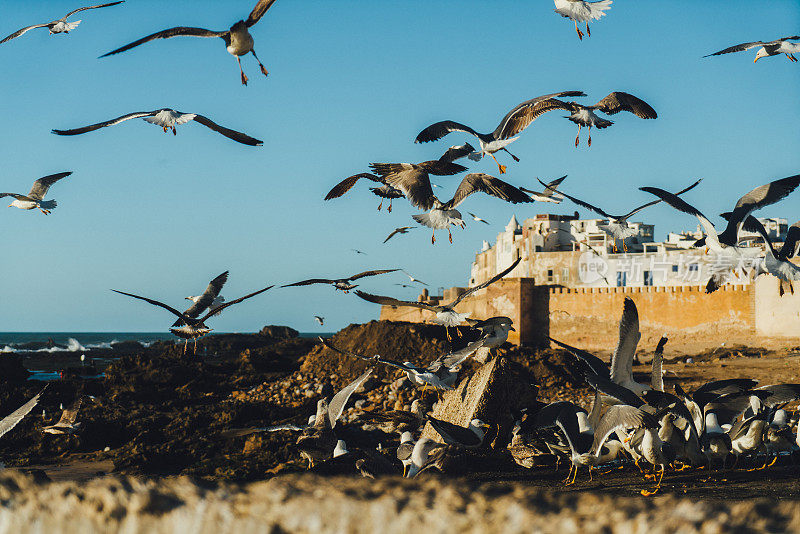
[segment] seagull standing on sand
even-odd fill
[[[228,30],[216,31],[193,27],[176,27],[154,33],[101,56],[104,57],[123,52],[156,39],[165,39],[177,36],[220,37],[225,41],[227,51],[237,59],[240,70],[242,84],[247,85],[248,79],[242,69],[240,57],[250,52],[258,63],[264,76],[268,76],[268,72],[257,56],[254,49],[254,40],[248,29],[258,22],[268,9],[274,4],[275,0],[259,0],[246,21],[240,20],[231,26]]]
[[[22,35],[32,29],[47,27],[50,35],[61,33],[68,33],[79,25],[81,21],[68,22],[67,18],[74,14],[85,10],[102,8],[116,5],[125,2],[123,0],[113,2],[79,8],[71,11],[61,18],[47,23],[34,25],[23,28],[9,35],[0,41],[0,44],[4,43]]]
[[[470,155],[470,159],[479,160],[485,155],[491,156],[497,164],[501,174],[506,172],[506,166],[500,164],[494,155],[498,151],[502,150],[508,153],[516,161],[520,160],[508,151],[506,146],[518,139],[517,135],[530,125],[539,115],[558,107],[551,104],[553,97],[573,97],[586,96],[582,91],[563,91],[537,97],[519,104],[508,113],[493,132],[485,134],[477,132],[470,127],[460,123],[448,120],[435,123],[422,130],[415,139],[415,143],[424,143],[438,140],[450,133],[456,131],[468,133],[476,137],[480,144],[480,151]]]
[[[185,299],[192,301],[194,303],[182,313],[191,318],[196,318],[204,311],[209,308],[218,307],[224,303],[225,299],[219,295],[228,278],[229,271],[226,271],[213,279],[208,285],[202,295],[185,297]],[[180,317],[172,326],[177,328],[185,323]]]
[[[597,20],[606,15],[605,11],[609,9],[613,0],[586,1],[584,0],[553,0],[556,8],[554,11],[563,17],[573,20],[575,24],[575,29],[581,41],[584,35],[578,27],[578,22],[586,23],[586,35],[591,36],[589,26],[589,22],[593,20]]]
[[[617,216],[609,214],[603,210],[588,203],[578,199],[565,193],[561,192],[563,196],[569,199],[576,204],[599,214],[608,219],[608,224],[598,226],[601,230],[614,238],[613,248],[615,253],[617,250],[616,240],[621,238],[623,245],[623,250],[627,252],[627,247],[625,243],[626,238],[634,236],[637,232],[628,225],[628,219],[635,214],[648,207],[658,203],[658,201],[652,201],[644,204],[634,209],[626,214]],[[676,199],[680,195],[696,187],[702,180],[701,178],[691,185],[675,194]],[[544,183],[539,180],[540,183],[548,189],[549,185]]]
[[[50,187],[56,182],[72,174],[72,171],[45,176],[35,181],[28,195],[13,193],[0,193],[0,198],[10,196],[14,198],[13,202],[7,207],[14,207],[26,210],[39,209],[43,214],[47,215],[51,213],[51,210],[56,208],[57,204],[56,200],[44,200],[44,197],[47,193]]]
[[[335,289],[347,292],[359,286],[351,283],[354,281],[364,277],[369,277],[396,271],[399,269],[385,269],[381,270],[374,270],[362,272],[348,277],[337,279],[324,279],[318,278],[310,279],[282,286],[280,287],[287,287],[302,286],[316,284],[327,284],[332,285]]]
[[[789,40],[800,40],[800,36],[796,36],[784,37],[777,40],[768,42],[758,41],[738,44],[717,52],[702,57],[708,57],[743,51],[756,47],[760,47],[754,59],[754,63],[761,58],[773,56],[781,54],[785,54],[790,61],[794,62],[798,61],[794,54],[800,53],[800,43],[790,43]]]
[[[424,309],[435,313],[435,317],[434,322],[448,327],[454,327],[462,323],[468,316],[468,314],[456,312],[454,308],[463,300],[478,291],[487,287],[510,273],[520,262],[522,258],[517,258],[509,267],[483,283],[472,287],[460,294],[451,302],[447,304],[429,304],[424,302],[412,301],[402,301],[391,297],[369,294],[356,289],[355,294],[365,300],[382,305],[405,307],[414,307]]]
[[[79,128],[64,130],[53,129],[52,133],[64,136],[78,135],[96,130],[108,126],[112,126],[131,119],[141,118],[147,122],[162,127],[165,133],[171,129],[173,134],[177,134],[175,126],[186,123],[193,120],[228,138],[240,143],[251,146],[258,146],[264,143],[239,131],[232,130],[219,125],[202,115],[191,113],[185,113],[167,108],[157,110],[131,113],[106,121]]]

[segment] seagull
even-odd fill
[[[191,113],[185,113],[167,108],[156,110],[130,113],[110,120],[79,128],[66,130],[53,129],[52,133],[64,136],[71,136],[90,132],[108,126],[112,126],[131,119],[141,118],[147,122],[162,127],[165,133],[170,129],[176,136],[175,126],[186,123],[193,120],[228,138],[240,143],[251,146],[261,146],[263,142],[238,131],[232,130],[219,125],[202,115]]]
[[[619,323],[619,334],[618,343],[611,360],[611,372],[610,377],[613,382],[628,389],[638,395],[651,388],[635,381],[633,377],[632,365],[637,346],[641,336],[639,325],[638,311],[634,301],[629,297],[625,297],[623,307],[623,313]]]
[[[358,255],[366,255],[366,253],[360,250],[353,248],[349,249]]]
[[[419,399],[415,399],[411,404],[410,411],[400,410],[394,410],[383,412],[379,412],[365,413],[358,417],[362,420],[368,421],[374,424],[379,425],[389,431],[402,433],[401,442],[405,438],[405,434],[417,431],[424,422],[427,410]]]
[[[612,115],[622,111],[628,111],[643,119],[657,119],[657,113],[651,106],[639,98],[627,93],[618,91],[611,93],[594,105],[586,106],[573,101],[565,102],[552,97],[542,104],[549,106],[548,110],[555,109],[563,109],[571,113],[566,118],[580,126],[575,139],[575,146],[579,146],[579,138],[581,127],[585,126],[589,128],[588,146],[591,147],[591,130],[593,126],[599,129],[610,127],[614,122],[596,115],[594,111],[599,110],[608,115]]]
[[[388,199],[389,199],[389,205],[386,211],[391,212],[392,208],[392,200],[404,197],[403,193],[399,190],[386,184],[383,178],[371,173],[359,173],[346,178],[332,188],[325,196],[324,200],[329,200],[341,197],[353,187],[357,182],[363,178],[383,185],[376,187],[370,187],[371,192],[382,199]],[[383,204],[383,200],[381,201],[377,209],[380,211]]]
[[[218,307],[225,302],[224,297],[219,296],[223,286],[227,282],[229,271],[226,271],[213,279],[208,285],[202,295],[185,297],[185,299],[194,302],[191,306],[182,313],[191,318],[196,318],[204,311],[209,308]],[[184,320],[180,318],[171,326],[178,327],[184,324]]]
[[[764,264],[767,272],[782,281],[787,281],[791,292],[793,292],[792,282],[800,280],[800,267],[789,260],[794,256],[797,235],[790,235],[792,229],[800,230],[798,227],[790,227],[790,233],[787,233],[787,239],[780,250],[775,249],[774,245],[770,239],[768,234],[762,223],[752,216],[748,216],[743,223],[743,227],[749,231],[755,231],[761,235],[766,245]],[[783,296],[784,290],[783,285],[780,285],[780,296]]]
[[[472,217],[473,220],[477,222],[481,222],[488,225],[490,224],[489,222],[485,220],[470,212],[466,212]],[[519,189],[522,190],[522,188]]]
[[[480,447],[483,443],[486,429],[490,428],[490,425],[477,418],[472,419],[467,428],[430,416],[426,416],[433,429],[440,435],[445,444],[458,447],[473,449]]]
[[[22,406],[7,416],[0,420],[0,437],[12,430],[16,425],[20,423],[25,416],[34,408],[39,401],[44,389],[43,389]]]
[[[39,209],[43,214],[47,215],[51,213],[51,210],[56,208],[57,204],[56,200],[49,200],[45,201],[44,197],[47,193],[49,189],[55,182],[72,174],[71,170],[70,172],[63,172],[43,177],[35,181],[28,195],[12,193],[0,193],[0,198],[8,196],[14,197],[14,199],[8,207],[15,207],[26,210]]]
[[[34,25],[23,28],[9,35],[0,41],[0,44],[4,43],[20,36],[32,29],[47,27],[50,35],[60,33],[68,33],[79,25],[82,21],[68,22],[66,19],[72,15],[85,10],[101,8],[117,5],[124,2],[124,0],[118,1],[91,6],[83,7],[71,11],[61,18],[47,23]]]
[[[509,267],[483,283],[472,287],[460,294],[451,302],[447,304],[429,304],[424,302],[412,301],[402,301],[391,297],[368,294],[359,290],[354,291],[356,295],[364,300],[382,305],[406,307],[414,307],[424,309],[435,313],[434,323],[449,327],[455,327],[463,322],[469,315],[456,312],[454,308],[463,300],[478,291],[490,285],[499,280],[511,272],[520,262],[522,258],[517,258]]]
[[[552,181],[545,185],[544,191],[540,192],[533,191],[522,187],[518,188],[522,191],[529,194],[534,201],[557,203],[561,203],[564,197],[557,190],[558,185],[560,185],[567,176],[566,175]]]
[[[74,434],[79,430],[81,423],[76,421],[79,410],[83,401],[84,395],[79,395],[77,399],[67,408],[63,410],[62,414],[59,420],[55,425],[42,427],[42,431],[45,433],[54,434]]]
[[[482,173],[472,173],[466,175],[458,187],[452,199],[443,203],[434,195],[429,183],[427,176],[419,176],[417,180],[392,182],[392,177],[387,177],[391,184],[402,190],[411,203],[421,209],[431,211],[411,216],[416,222],[433,229],[431,243],[435,244],[435,229],[447,229],[450,244],[453,240],[449,225],[457,225],[464,228],[465,224],[459,211],[455,208],[459,205],[471,194],[477,192],[482,192],[514,204],[533,202],[527,195],[514,186],[498,178]]]
[[[257,23],[269,8],[274,4],[275,0],[259,0],[246,20],[240,20],[231,26],[229,30],[215,31],[193,27],[176,27],[154,33],[101,56],[104,57],[123,52],[150,41],[157,39],[165,39],[177,36],[220,37],[225,41],[227,51],[236,58],[240,69],[242,85],[247,85],[248,79],[242,69],[240,58],[248,53],[252,54],[258,63],[264,76],[268,76],[268,71],[261,62],[254,51],[254,40],[248,29]]]
[[[658,201],[652,201],[644,204],[634,209],[626,214],[617,216],[609,214],[603,210],[588,203],[562,192],[561,194],[576,204],[580,206],[595,212],[610,220],[607,225],[599,225],[600,229],[614,238],[613,249],[615,253],[618,250],[616,244],[616,239],[621,239],[623,244],[623,250],[627,253],[627,247],[625,243],[626,238],[636,235],[637,232],[628,225],[628,219],[640,211],[648,207],[658,203]],[[676,197],[696,187],[703,179],[699,179],[694,183],[674,195]],[[550,186],[544,183],[537,179],[546,189]]]
[[[315,315],[314,317],[317,322],[318,322],[320,326],[323,326],[324,324],[324,317],[319,316]]]
[[[553,0],[556,7],[555,12],[564,17],[573,20],[575,24],[575,29],[581,41],[583,38],[583,34],[576,24],[580,21],[586,23],[586,35],[590,37],[589,21],[593,20],[597,20],[606,15],[605,11],[609,9],[613,0],[586,1],[582,0]]]
[[[274,287],[271,285],[263,289],[254,292],[212,308],[204,315],[199,318],[194,318],[187,315],[164,303],[145,297],[116,290],[111,290],[117,293],[121,294],[144,301],[156,306],[163,308],[177,316],[184,323],[182,326],[169,328],[170,332],[178,337],[186,340],[184,347],[184,354],[190,338],[194,340],[196,349],[196,340],[210,333],[212,329],[205,325],[205,321],[214,316],[226,308],[262,293]]]
[[[409,278],[411,282],[416,282],[427,286],[428,284],[422,281],[417,279],[403,269],[399,270],[404,273]]]
[[[435,450],[446,446],[427,437],[422,437],[414,445],[410,456],[408,457],[409,463],[404,465],[405,475],[406,478],[414,478],[420,470],[427,464],[429,456]]]
[[[768,42],[758,41],[738,44],[725,49],[702,57],[708,57],[743,51],[756,47],[760,47],[754,59],[754,63],[760,58],[778,55],[785,54],[790,61],[795,62],[799,60],[793,55],[800,52],[800,43],[790,43],[789,40],[800,40],[800,36],[796,36],[784,37],[777,40]]]
[[[435,141],[454,131],[464,132],[473,135],[479,140],[481,150],[471,155],[470,159],[478,160],[487,154],[492,157],[497,164],[501,174],[506,173],[506,166],[502,165],[496,160],[495,153],[501,150],[508,152],[515,161],[520,160],[508,151],[506,146],[517,139],[516,135],[520,133],[532,123],[537,117],[546,112],[559,108],[552,105],[553,97],[575,97],[586,96],[582,91],[563,91],[537,97],[519,104],[508,113],[493,132],[485,134],[479,133],[470,127],[460,123],[448,120],[435,123],[422,130],[416,137],[415,142],[420,143]]]
[[[348,277],[337,279],[327,279],[315,278],[281,286],[282,287],[287,287],[302,286],[316,284],[331,284],[335,289],[343,291],[346,293],[358,286],[351,283],[358,279],[397,271],[398,269],[384,269],[382,270],[374,270],[362,272]]]
[[[409,233],[407,232],[415,227],[407,226],[403,226],[405,227],[399,227],[392,231],[384,241],[383,243],[385,243],[397,234],[404,234]]]
[[[743,255],[742,250],[738,245],[740,230],[746,218],[756,210],[775,203],[786,197],[800,185],[800,174],[777,180],[755,188],[740,198],[735,205],[724,231],[718,234],[716,228],[703,214],[676,195],[655,187],[644,187],[639,189],[655,195],[677,210],[697,217],[706,234],[704,244],[707,249],[729,257],[738,258]]]

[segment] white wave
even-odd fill
[[[0,353],[15,353],[16,351],[16,349],[10,346],[6,345],[0,351]]]

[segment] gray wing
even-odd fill
[[[648,414],[633,406],[621,405],[612,405],[606,412],[601,419],[595,432],[595,435],[592,447],[592,450],[596,455],[611,434],[620,429],[641,428],[658,428],[658,423]]]
[[[739,199],[729,219],[725,230],[720,236],[720,240],[724,242],[735,242],[742,225],[745,220],[753,211],[778,202],[794,191],[800,184],[800,174],[774,181],[756,188],[746,194]]]
[[[224,136],[237,142],[250,146],[259,146],[264,143],[260,140],[256,139],[245,134],[219,125],[204,116],[195,113],[194,121],[199,123]]]
[[[760,41],[753,42],[741,43],[727,48],[714,53],[703,56],[704,58],[714,56],[737,52],[745,51],[752,48],[762,46],[770,43]]]
[[[248,28],[252,26],[257,23],[270,7],[274,4],[276,0],[259,0],[256,5],[251,12],[248,18],[245,22]]]
[[[415,140],[415,143],[421,143],[435,141],[443,137],[452,132],[458,131],[468,133],[477,137],[479,137],[478,133],[470,127],[460,123],[448,120],[435,123],[427,127],[419,133]]]
[[[57,426],[73,425],[77,421],[77,416],[83,400],[83,396],[81,394],[71,405],[62,411],[62,415],[56,425]]]
[[[141,296],[116,290],[111,290],[113,291],[134,298],[142,300],[151,304],[165,309],[176,315],[183,320],[187,319],[183,314],[174,308],[166,304],[156,300]]]
[[[368,357],[352,352],[346,352],[339,349],[335,347],[322,337],[319,337],[320,342],[326,347],[331,350],[341,355],[357,358],[366,361],[376,361],[376,358]]]
[[[513,270],[520,262],[522,258],[517,258],[510,266],[490,279],[483,283],[468,289],[457,297],[453,302],[447,306],[451,308],[455,306],[464,299],[470,295],[488,286],[501,279]]]
[[[412,453],[414,448],[415,442],[404,442],[399,445],[397,449],[396,455],[397,459],[402,461],[410,459]]]
[[[614,398],[624,404],[638,408],[645,404],[639,396],[629,389],[614,382],[602,376],[587,372],[582,375],[589,385],[598,391]]]
[[[757,388],[757,392],[762,390],[771,392],[772,394],[764,400],[764,404],[770,407],[780,404],[790,403],[800,399],[800,384],[777,384],[773,385],[768,385]]]
[[[500,199],[514,204],[532,202],[531,198],[516,187],[504,181],[492,176],[482,173],[472,173],[465,176],[455,193],[453,198],[445,204],[445,208],[455,208],[467,198],[471,194],[477,192],[482,192]]]
[[[446,443],[452,445],[460,445],[466,447],[478,447],[483,441],[469,428],[467,428],[429,416],[427,418],[434,430],[437,431]]]
[[[785,241],[780,251],[780,258],[789,259],[795,256],[798,242],[800,239],[800,222],[796,222],[789,227]]]
[[[643,119],[653,119],[657,118],[657,113],[650,105],[637,97],[624,92],[612,92],[592,107],[602,111],[607,114],[612,115],[622,111],[628,111]]]
[[[369,368],[360,376],[337,393],[332,398],[328,406],[328,419],[331,428],[334,428],[338,419],[344,410],[346,403],[355,391],[363,384],[373,371],[373,368]]]
[[[102,55],[101,58],[120,53],[128,50],[153,40],[160,39],[165,39],[177,36],[215,37],[222,37],[228,34],[230,30],[220,31],[218,32],[202,28],[192,27],[176,27],[157,32],[142,38],[110,52]]]
[[[492,135],[497,139],[507,139],[519,133],[529,126],[538,117],[548,111],[559,109],[570,110],[569,104],[556,99],[559,97],[578,97],[587,96],[581,91],[564,91],[540,96],[524,102],[518,105],[509,112],[500,122]]]
[[[270,286],[243,296],[210,309],[200,320],[201,323],[228,307],[241,302],[257,295],[270,289],[274,286],[270,284]]]
[[[59,180],[72,174],[72,172],[67,172],[57,173],[40,178],[35,181],[27,197],[37,200],[43,200],[43,199],[51,185],[52,185]]]
[[[415,228],[413,227],[399,227],[392,231],[384,241],[383,243],[385,243],[398,233],[405,233],[409,230]]]
[[[383,176],[386,183],[402,192],[413,206],[423,210],[429,210],[433,206],[435,198],[430,182],[428,173],[417,165],[405,163],[391,164],[372,163],[369,168]]]
[[[667,336],[663,336],[659,341],[652,360],[651,381],[651,385],[652,389],[662,392],[664,391],[663,371],[663,350],[665,345],[668,340]]]
[[[401,307],[413,307],[420,308],[432,311],[436,311],[436,308],[421,302],[413,301],[403,301],[390,297],[370,294],[359,290],[355,290],[356,295],[366,301],[382,305],[396,306]]]
[[[642,187],[640,190],[656,195],[662,200],[677,210],[687,214],[693,215],[697,217],[706,233],[712,235],[717,235],[717,232],[713,224],[698,210],[686,202],[678,196],[659,188],[651,187]]]
[[[229,271],[226,271],[216,277],[210,282],[200,298],[187,309],[183,313],[190,318],[196,318],[212,304],[214,300],[220,293],[228,278]],[[179,326],[184,322],[180,319],[172,326]]]
[[[653,205],[658,204],[662,200],[656,200],[644,204],[634,209],[628,213],[622,216],[621,218],[626,220],[644,209]],[[689,186],[674,194],[678,196],[685,193],[694,188],[702,181],[702,177]]]
[[[289,287],[302,286],[316,284],[332,284],[336,282],[335,280],[323,279],[316,278],[314,279],[309,279],[302,281],[281,286],[282,287]]]
[[[571,196],[566,193],[562,191],[557,192],[572,201],[573,203],[597,213],[606,218],[612,219],[616,218],[607,213],[603,210],[599,208],[588,203]],[[546,190],[550,190],[549,184],[546,184],[537,178],[537,180]]]
[[[461,349],[439,357],[430,364],[427,369],[433,372],[437,371],[443,366],[448,368],[452,368],[461,364],[477,350],[485,345],[490,335],[487,335],[477,340],[470,343]]]
[[[365,271],[351,276],[346,279],[352,281],[365,277],[368,277],[387,273],[392,272],[398,271],[400,269],[383,269],[381,270],[375,270]]]
[[[26,201],[30,201],[37,200],[22,194],[12,193],[0,193],[0,198],[2,198],[8,196],[12,197],[18,200]]]
[[[35,406],[39,401],[44,389],[22,406],[1,420],[0,421],[0,436],[2,436],[11,430],[22,421],[22,420]]]
[[[439,161],[444,162],[452,162],[456,160],[467,156],[475,151],[475,149],[470,143],[466,143],[462,145],[452,146],[439,158]]]
[[[83,7],[76,9],[66,14],[63,19],[65,19],[76,13],[86,10],[93,9],[102,8],[116,5],[124,2],[124,0],[118,1],[96,5]]]
[[[150,111],[136,112],[128,114],[106,121],[83,127],[74,129],[64,130],[53,129],[52,133],[59,135],[76,135],[85,133],[109,126],[112,126],[131,119],[147,117],[156,115],[160,110]]]
[[[353,175],[345,179],[333,187],[324,198],[324,200],[328,200],[340,197],[352,188],[362,177],[378,183],[383,183],[383,179],[380,177],[370,173],[358,173],[360,174]]]
[[[611,380],[617,384],[633,381],[632,366],[632,362],[640,337],[638,312],[635,303],[630,297],[626,297],[624,301],[623,313],[619,323],[619,335],[618,344],[612,356],[611,365]]]
[[[30,26],[20,29],[4,38],[0,43],[1,44],[20,36],[29,31],[33,29],[45,27],[49,27],[49,26],[54,23],[50,23],[40,24]]]
[[[548,336],[549,340],[559,346],[587,364],[595,374],[604,378],[610,380],[610,372],[605,362],[596,356],[586,351],[571,346],[561,342]]]
[[[558,192],[557,187],[563,182],[567,175],[565,175],[552,181],[545,185],[545,189],[540,193],[542,196],[551,197]]]

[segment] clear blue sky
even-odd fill
[[[569,21],[554,14],[552,1],[278,1],[253,30],[257,52],[271,73],[264,79],[252,57],[242,58],[251,85],[241,87],[236,62],[219,39],[179,38],[153,42],[112,58],[97,56],[157,30],[180,25],[225,29],[251,11],[254,1],[130,0],[121,6],[79,13],[83,22],[72,34],[50,36],[41,28],[0,46],[3,141],[0,148],[4,169],[0,190],[26,193],[35,178],[67,169],[75,173],[50,189],[59,206],[51,216],[1,207],[0,331],[162,331],[172,320],[168,313],[108,291],[113,287],[181,305],[183,296],[200,292],[212,277],[229,268],[231,275],[223,294],[230,299],[269,284],[281,284],[318,276],[343,276],[368,268],[403,267],[435,287],[466,284],[470,264],[483,239],[492,241],[514,213],[520,220],[553,207],[546,205],[515,206],[477,194],[462,205],[494,224],[473,223],[431,246],[428,228],[381,243],[394,227],[408,225],[415,210],[400,200],[391,214],[376,211],[378,200],[361,184],[340,200],[322,202],[330,187],[348,175],[367,170],[368,162],[428,160],[468,137],[456,133],[437,143],[413,145],[415,134],[434,121],[453,118],[489,132],[513,105],[539,94],[568,89],[584,90],[592,103],[614,90],[628,91],[648,101],[660,115],[654,122],[619,113],[612,128],[594,133],[592,149],[572,147],[577,128],[556,111],[539,118],[511,148],[523,161],[509,164],[508,181],[525,186],[568,173],[564,189],[618,213],[651,198],[636,189],[646,184],[678,190],[700,176],[705,182],[686,197],[709,216],[730,208],[740,194],[761,183],[800,172],[800,67],[781,57],[752,62],[756,50],[703,60],[701,56],[743,41],[766,40],[799,33],[800,7],[796,0],[723,2],[619,0],[581,43]],[[319,329],[312,315],[326,316],[325,331],[376,318],[377,307],[324,286],[272,290],[229,310],[210,324],[220,331],[253,331],[265,324],[287,324],[305,332]],[[135,111],[164,107],[199,113],[265,141],[261,148],[242,146],[193,123],[179,127],[177,138],[139,120],[76,137],[52,136],[51,128],[73,128]],[[59,17],[86,1],[3,2],[0,34]],[[641,213],[659,232],[695,227],[696,221],[663,205]],[[364,289],[411,299],[417,292],[392,285],[407,279],[393,274],[364,281]],[[800,192],[762,214],[800,219]],[[437,178],[447,199],[462,176]],[[497,174],[489,158],[469,169]],[[556,212],[572,213],[575,207],[565,201]]]

